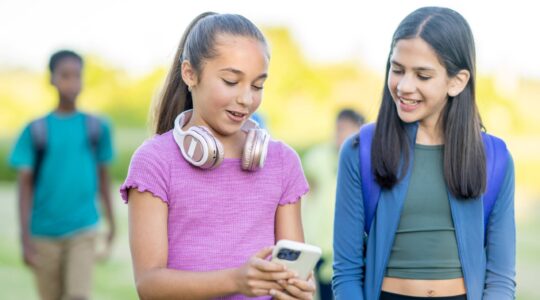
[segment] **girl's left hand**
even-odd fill
[[[274,299],[287,300],[294,300],[298,299],[307,300],[312,300],[314,296],[316,288],[315,286],[315,282],[313,278],[313,273],[311,273],[307,280],[302,280],[297,278],[293,278],[286,280],[279,280],[278,282],[284,289],[284,291],[280,291],[272,289],[270,292]]]

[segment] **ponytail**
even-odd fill
[[[210,15],[216,14],[212,12],[206,12],[197,16],[189,25],[183,35],[179,44],[171,69],[170,69],[165,82],[164,89],[156,105],[154,112],[154,128],[156,134],[161,134],[166,132],[173,128],[176,116],[182,112],[193,108],[192,97],[185,82],[183,81],[181,73],[181,66],[184,58],[183,54],[187,39],[192,29],[198,21]]]

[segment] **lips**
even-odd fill
[[[419,105],[422,101],[421,100],[409,99],[399,97],[399,105],[401,110],[407,112],[411,112],[415,110]]]
[[[234,121],[239,122],[244,121],[246,117],[249,114],[236,111],[227,110],[226,112],[230,119],[231,119]]]
[[[401,103],[403,103],[407,105],[416,105],[421,102],[420,100],[408,99],[402,98],[400,97],[399,99]]]

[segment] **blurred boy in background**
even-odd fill
[[[82,88],[81,76],[84,60],[76,53],[66,49],[53,54],[50,59],[51,84],[57,89],[59,101],[57,107],[45,116],[33,121],[26,126],[17,141],[10,158],[10,165],[18,170],[20,231],[24,263],[34,271],[40,299],[89,299],[92,283],[92,273],[95,257],[94,253],[99,215],[97,197],[99,192],[108,225],[107,243],[112,243],[115,232],[115,224],[112,211],[109,179],[107,164],[113,157],[110,130],[106,123],[94,116],[78,111],[76,107],[76,100]]]

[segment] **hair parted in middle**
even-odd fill
[[[486,186],[486,161],[481,134],[483,127],[476,103],[475,96],[475,48],[473,34],[466,20],[456,11],[441,7],[424,7],[416,10],[410,14],[400,23],[393,36],[387,62],[385,83],[382,100],[376,124],[376,129],[372,146],[372,165],[376,181],[384,188],[392,188],[404,175],[403,170],[407,170],[409,163],[409,143],[405,129],[405,123],[401,120],[387,84],[391,64],[390,59],[397,42],[404,39],[420,38],[432,48],[445,69],[449,78],[456,76],[462,70],[468,70],[470,77],[463,91],[454,97],[450,96],[441,115],[441,119],[444,143],[444,177],[450,192],[458,198],[474,198],[482,194]]]

